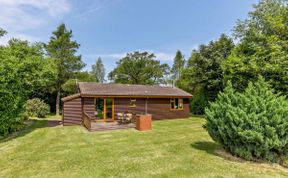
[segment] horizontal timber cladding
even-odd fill
[[[81,125],[82,123],[82,101],[80,97],[76,98],[75,98],[68,101],[65,101],[63,105],[63,125]]]
[[[135,114],[145,114],[145,100],[147,99],[141,98],[114,98],[114,114],[115,114],[114,118],[117,119],[118,119],[117,113],[122,113],[127,112]],[[131,99],[135,100],[136,107],[130,107],[130,101]]]
[[[85,98],[87,97],[83,98],[83,112],[84,112],[90,116],[90,117],[94,118],[95,109],[94,102],[94,98],[92,97]]]
[[[185,118],[189,117],[190,110],[189,105],[189,99],[183,99],[183,110],[171,110],[170,107],[170,99],[160,98],[162,99],[148,99],[148,113],[151,114],[152,114],[152,118],[153,120],[170,119],[181,118]]]
[[[189,117],[189,99],[187,98],[183,99],[184,110],[170,110],[170,98],[149,98],[147,101],[147,112],[148,114],[152,114],[152,119],[154,120],[169,119],[180,118],[184,118]],[[145,103],[146,99],[144,98],[136,98],[130,97],[132,98],[114,98],[114,118],[118,120],[117,113],[130,112],[128,113],[139,114],[145,114]],[[93,118],[94,118],[95,107],[94,104],[94,97],[84,97],[83,100],[83,111]],[[132,99],[136,99],[136,107],[130,107],[130,100]]]
[[[189,117],[189,109],[190,111],[189,104],[189,99],[187,98],[183,99],[183,103],[184,109],[182,110],[170,110],[170,98],[149,98],[147,101],[147,112],[148,114],[152,114],[152,119],[154,120],[169,119],[180,118],[184,118]],[[136,107],[130,107],[130,100],[135,98],[114,98],[114,107],[115,119],[117,119],[117,113],[130,112],[128,113],[139,114],[145,114],[145,98],[136,98]]]

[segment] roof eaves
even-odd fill
[[[156,98],[158,97],[163,98],[161,97],[168,98],[178,98],[176,97],[183,98],[190,98],[194,96],[192,95],[137,95],[139,94],[132,95],[134,94],[127,95],[111,94],[108,93],[104,94],[87,93],[81,93],[81,96],[84,97],[93,97],[102,96],[119,97],[136,97],[147,98],[145,97]]]
[[[70,95],[61,99],[62,102],[70,101],[71,100],[79,97],[82,95],[79,93],[75,93],[77,94]]]

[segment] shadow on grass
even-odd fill
[[[191,147],[199,150],[206,151],[207,153],[219,156],[219,153],[218,155],[217,151],[222,149],[220,145],[215,143],[216,142],[208,141],[198,141],[193,143],[192,142]]]
[[[233,161],[236,162],[241,162],[245,161],[238,157],[236,157],[232,155],[226,151],[218,144],[212,141],[198,141],[191,144],[192,149],[193,148],[204,151],[209,154],[223,158],[227,160]]]
[[[10,134],[9,135],[2,138],[0,138],[0,143],[6,142],[16,138],[24,136],[29,133],[34,131],[35,130],[40,128],[53,127],[57,126],[61,124],[61,121],[57,120],[48,120],[42,119],[44,120],[36,119],[30,119],[24,123],[24,127],[20,130],[16,132],[14,132]]]

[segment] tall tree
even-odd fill
[[[26,99],[39,96],[39,94],[45,93],[55,78],[56,71],[53,64],[50,60],[45,58],[43,54],[43,45],[38,43],[31,44],[26,41],[22,41],[17,39],[11,39],[6,46],[0,46],[0,93],[0,135],[5,135],[20,128],[21,128],[23,120],[19,117]]]
[[[203,114],[206,105],[207,107],[208,101],[213,101],[216,97],[218,92],[223,89],[223,82],[224,74],[221,65],[227,59],[231,52],[234,47],[233,40],[226,35],[222,34],[220,38],[216,41],[212,41],[207,45],[200,45],[198,50],[193,50],[192,54],[188,61],[187,68],[183,69],[182,75],[178,83],[179,87],[184,89],[193,93],[192,105],[191,110],[196,114]]]
[[[172,75],[172,79],[174,80],[178,80],[181,76],[181,74],[184,68],[185,64],[184,54],[183,56],[181,52],[179,49],[176,53],[176,55],[174,59],[173,65],[171,71]]]
[[[155,60],[155,55],[147,52],[135,52],[133,53],[128,53],[125,57],[121,59],[117,62],[117,66],[114,70],[109,73],[109,79],[110,79],[117,83],[140,84],[158,84],[163,83],[165,79],[164,80],[165,75],[169,72],[169,66],[166,64],[161,64],[159,60]]]
[[[103,83],[105,80],[105,68],[103,63],[100,57],[95,61],[97,62],[93,65],[92,66],[92,74],[95,78],[96,82]]]
[[[80,45],[75,41],[71,40],[72,36],[72,32],[71,30],[67,30],[65,24],[61,24],[57,27],[56,31],[53,32],[49,42],[46,48],[49,56],[55,60],[55,63],[57,67],[57,77],[55,85],[56,93],[57,91],[56,104],[56,114],[59,115],[61,90],[62,90],[62,85],[69,79],[75,74],[73,73],[80,71],[85,65],[81,60],[81,56],[75,54]]]
[[[262,0],[256,5],[254,5],[254,11],[250,12],[248,18],[243,21],[238,21],[233,33],[239,42],[229,58],[223,65],[225,73],[225,80],[231,80],[237,90],[242,91],[247,86],[249,81],[256,81],[258,75],[262,75],[277,91],[280,91],[288,95],[288,65],[287,61],[288,51],[288,7],[287,0]]]

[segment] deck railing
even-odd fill
[[[85,112],[83,114],[83,123],[86,128],[90,131],[91,129],[91,122],[92,118]]]

